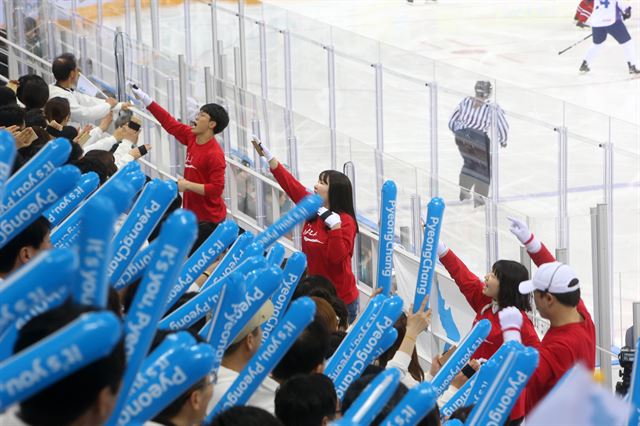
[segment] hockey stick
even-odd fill
[[[593,34],[590,34],[588,35],[582,39],[566,48],[558,52],[558,55],[560,55],[572,48],[584,41],[593,36]]]

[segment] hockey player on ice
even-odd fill
[[[594,7],[592,13],[586,23],[592,27],[593,43],[587,52],[586,56],[580,67],[580,72],[589,72],[594,58],[609,34],[623,47],[625,56],[628,64],[628,69],[630,74],[640,74],[640,70],[637,69],[635,50],[629,33],[623,21],[627,19],[631,16],[631,7],[618,0],[594,0]]]

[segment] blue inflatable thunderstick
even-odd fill
[[[115,426],[119,414],[126,401],[128,392],[143,362],[156,330],[156,326],[163,312],[170,287],[176,280],[186,255],[189,251],[196,237],[197,228],[195,214],[182,208],[172,213],[163,224],[153,256],[132,302],[131,307],[125,319],[125,350],[127,358],[127,364],[122,383],[122,389],[116,403],[116,407],[108,423]]]
[[[3,200],[4,189],[5,183],[9,177],[12,169],[16,154],[16,147],[12,134],[5,130],[0,130],[0,200]]]
[[[235,239],[238,233],[238,227],[236,223],[231,220],[226,220],[217,226],[213,233],[204,241],[185,263],[181,271],[178,281],[171,290],[168,298],[167,307],[171,307],[184,293],[188,291],[189,287],[218,257],[226,248],[230,246]]]
[[[280,217],[277,221],[270,226],[261,233],[255,237],[255,241],[261,243],[265,249],[269,247],[288,232],[299,223],[310,218],[315,216],[317,211],[322,205],[322,200],[320,196],[313,194],[305,197],[288,212]]]
[[[4,188],[4,194],[0,208],[1,211],[5,211],[11,208],[21,199],[27,195],[32,191],[55,170],[66,162],[71,152],[71,145],[69,141],[63,138],[57,138],[44,145],[41,150],[6,181]]]
[[[7,243],[36,220],[55,202],[75,186],[81,175],[79,171],[75,166],[65,165],[55,170],[43,180],[41,184],[31,191],[25,196],[16,200],[12,203],[11,207],[4,211],[0,216],[0,248],[4,247]]]
[[[400,382],[401,376],[401,372],[395,368],[389,368],[378,374],[351,405],[340,421],[332,423],[336,426],[364,426],[369,425],[382,410],[390,399],[394,394]]]
[[[87,172],[81,176],[77,186],[65,195],[57,202],[50,207],[43,215],[49,220],[52,228],[58,225],[75,209],[79,206],[81,202],[91,194],[99,186],[99,176],[94,172]]]
[[[413,305],[413,313],[416,313],[422,304],[424,298],[430,296],[434,273],[438,258],[437,254],[437,250],[440,232],[445,206],[444,200],[436,196],[429,202],[428,207],[422,247],[416,287]],[[429,301],[427,301],[427,307],[429,307]]]
[[[82,315],[71,323],[42,340],[27,348],[0,364],[0,411],[28,398],[63,378],[98,359],[109,355],[116,344],[120,341],[122,334],[122,326],[120,320],[112,312],[91,312]]]
[[[274,312],[271,318],[262,325],[263,343],[276,326],[288,307],[294,292],[299,282],[300,278],[304,272],[307,264],[305,255],[301,252],[294,252],[288,260],[283,271],[283,278],[280,285],[273,295],[271,299],[274,306]]]
[[[395,233],[396,206],[397,190],[395,183],[389,180],[384,182],[381,191],[381,196],[379,232],[377,279],[376,288],[382,288],[382,294],[389,296],[391,292],[391,278],[393,270],[393,248]]]
[[[112,255],[112,239],[117,216],[116,210],[112,201],[101,196],[91,198],[83,212],[78,246],[80,266],[76,279],[73,283],[72,292],[72,299],[77,303],[105,308],[107,303],[109,289],[107,271],[107,264]]]
[[[438,396],[432,384],[428,382],[422,382],[410,389],[400,402],[396,406],[382,423],[383,426],[391,426],[398,425],[413,426],[417,424],[433,409],[436,404]]]
[[[177,185],[171,181],[164,182],[159,179],[155,179],[146,185],[130,212],[126,220],[114,238],[114,255],[108,265],[108,275],[111,285],[116,283],[144,242],[149,236],[177,194]]]
[[[490,320],[482,319],[475,325],[469,333],[462,341],[456,350],[433,378],[431,383],[439,397],[449,386],[451,382],[469,360],[472,355],[483,342],[490,332],[491,326]]]

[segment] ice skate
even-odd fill
[[[590,69],[586,61],[587,60],[583,60],[583,61],[580,67],[579,71],[585,73],[589,72],[590,70]]]

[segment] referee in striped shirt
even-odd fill
[[[454,133],[457,146],[464,162],[459,179],[461,201],[471,198],[471,190],[482,197],[474,197],[474,206],[484,205],[484,199],[488,196],[491,173],[491,155],[490,140],[487,133],[491,131],[492,109],[496,109],[498,141],[502,147],[506,147],[507,141],[508,124],[505,119],[504,112],[497,104],[490,102],[492,86],[489,81],[478,81],[475,85],[475,97],[469,96],[460,102],[449,121],[449,127]]]

